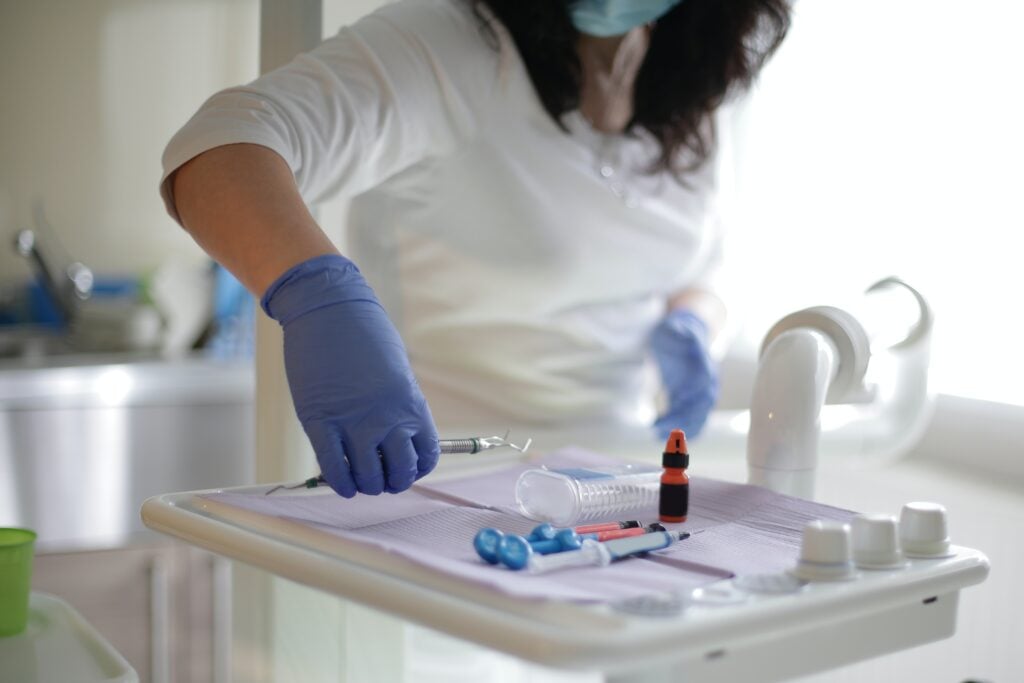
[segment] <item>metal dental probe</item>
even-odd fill
[[[507,440],[509,432],[507,430],[504,436],[474,437],[459,439],[439,439],[440,454],[473,454],[486,450],[502,447],[508,447],[525,454],[532,443],[532,438],[527,440],[525,444],[521,447]],[[268,495],[280,489],[291,490],[302,488],[315,488],[327,482],[321,474],[294,485],[287,485],[280,484],[267,491],[264,495]]]

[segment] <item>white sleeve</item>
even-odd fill
[[[233,143],[253,143],[273,149],[290,165],[304,199],[311,203],[338,191],[352,197],[419,161],[448,153],[476,133],[481,108],[489,101],[499,63],[498,53],[481,32],[480,23],[467,4],[454,0],[406,0],[379,9],[283,67],[265,75],[246,86],[227,89],[211,97],[169,143],[163,155],[162,193],[170,214],[178,219],[167,179],[179,166],[210,148]]]
[[[725,264],[729,241],[729,230],[733,221],[732,214],[735,201],[735,158],[732,138],[735,115],[731,104],[720,107],[714,116],[716,129],[714,150],[694,182],[705,188],[708,195],[707,229],[708,233],[701,266],[694,274],[687,288],[702,290],[715,294],[725,302],[731,297],[735,282],[735,269]]]

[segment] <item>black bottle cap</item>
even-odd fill
[[[680,454],[674,453],[664,453],[662,461],[663,467],[672,468],[687,468],[689,464],[689,454],[685,453]]]

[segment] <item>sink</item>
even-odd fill
[[[163,319],[155,307],[123,298],[96,298],[77,303],[74,318],[64,326],[30,323],[0,324],[0,363],[17,362],[25,360],[46,363],[50,358],[71,355],[81,356],[88,363],[97,363],[99,355],[117,353],[146,353],[151,359],[158,359],[165,332]]]
[[[39,547],[50,551],[123,546],[149,534],[140,522],[138,509],[146,498],[162,492],[240,485],[254,481],[254,373],[251,361],[217,361],[205,358],[162,360],[131,355],[87,356],[66,355],[0,359],[0,526],[25,526],[37,530]]]
[[[0,364],[18,363],[35,359],[65,354],[71,351],[66,339],[66,335],[60,334],[57,330],[40,326],[12,325],[0,327]]]

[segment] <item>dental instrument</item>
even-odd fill
[[[602,542],[590,539],[583,540],[581,549],[544,556],[531,555],[525,565],[529,573],[541,573],[569,567],[590,566],[606,566],[613,561],[636,555],[666,548],[678,541],[691,537],[689,533],[674,530],[652,532],[637,536]]]
[[[656,531],[665,531],[666,529],[662,524],[655,522],[642,527],[623,529],[610,529],[593,533],[597,541],[605,541],[641,535]]]
[[[622,522],[599,523],[574,527],[573,531],[581,535],[594,534],[600,541],[645,533],[652,530],[664,530],[663,526],[657,522],[643,526],[636,520]],[[560,529],[546,522],[534,528],[526,538],[529,542],[554,539]]]
[[[529,541],[522,536],[514,535],[505,535],[497,545],[497,554],[500,562],[511,569],[518,570],[526,567],[530,559],[538,554],[543,555],[554,554],[579,550],[586,541],[597,542],[596,535],[589,535],[581,536],[571,529],[564,529],[559,531],[554,539],[539,541]]]
[[[535,553],[547,554],[580,548],[583,540],[597,540],[597,534],[580,535],[571,529],[559,529],[548,539],[528,538],[513,534],[506,534],[495,528],[482,528],[474,537],[473,546],[479,556],[489,564],[503,563],[513,569],[519,569],[525,566],[527,559]]]
[[[483,451],[503,447],[508,447],[525,455],[532,443],[532,438],[528,439],[522,447],[508,440],[509,430],[503,436],[475,437],[456,439],[442,439],[438,441],[441,454],[473,454]],[[293,485],[279,484],[268,490],[264,495],[269,495],[279,490],[293,490],[303,488],[311,489],[327,483],[322,473]]]
[[[539,525],[528,537],[512,534],[506,534],[495,528],[482,528],[474,537],[473,546],[479,556],[489,564],[504,564],[513,569],[521,569],[526,565],[530,557],[535,554],[544,555],[580,549],[584,541],[589,540],[600,542],[643,535],[648,533],[666,531],[665,527],[658,523],[653,523],[642,527],[638,526],[623,528],[616,523],[611,523],[601,530],[582,534],[573,529],[558,529],[548,524]]]
[[[521,453],[526,453],[532,443],[532,437],[521,447],[507,440],[509,434],[507,430],[504,436],[477,437],[460,439],[443,439],[439,441],[441,454],[474,454],[481,451],[502,447],[508,447]]]
[[[586,525],[573,528],[576,533],[581,534],[595,533],[601,531],[616,530],[630,528],[639,528],[639,522],[627,522],[628,526],[620,526],[624,523],[613,523]],[[545,522],[535,527],[531,530],[530,534],[526,537],[528,541],[536,541],[553,539],[560,529],[549,523]]]
[[[635,528],[641,526],[639,520],[627,520],[619,522],[598,523],[583,525],[575,527],[576,533],[587,533],[618,529],[624,529]]]

